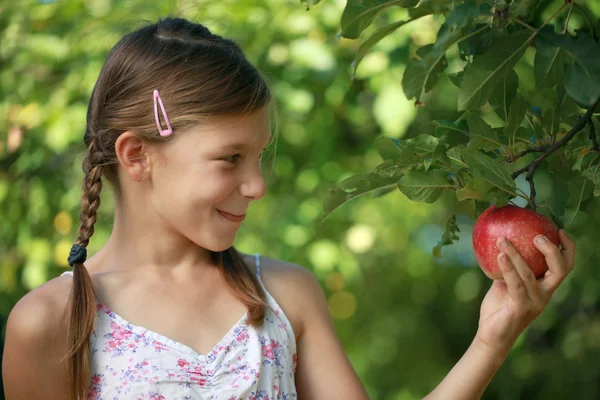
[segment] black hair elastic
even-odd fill
[[[71,267],[75,264],[78,263],[84,263],[87,257],[87,251],[85,247],[81,246],[78,244],[74,244],[71,249],[68,259],[68,262]]]

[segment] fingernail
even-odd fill
[[[537,243],[542,244],[544,244],[546,241],[546,237],[543,235],[538,235],[536,238]]]
[[[503,248],[507,247],[508,243],[506,239],[503,237],[499,239],[498,244]]]
[[[499,254],[499,258],[501,261],[505,261],[506,259],[506,255],[505,253],[501,253]]]

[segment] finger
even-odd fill
[[[542,290],[546,293],[550,295],[555,291],[573,267],[569,264],[574,261],[574,242],[570,241],[570,243],[565,242],[567,246],[562,253],[556,245],[550,241],[543,235],[539,235],[534,241],[535,246],[545,257],[549,269],[540,285]],[[538,241],[538,238],[543,239],[542,241]],[[570,245],[573,247],[568,247]]]
[[[567,235],[564,229],[560,229],[559,232],[559,236],[560,242],[562,249],[562,253],[567,265],[567,269],[569,272],[574,268],[575,260],[576,243]]]
[[[538,250],[545,256],[548,267],[550,271],[554,274],[565,276],[568,272],[569,268],[568,268],[566,259],[563,253],[561,253],[560,249],[545,236],[543,235],[539,235],[534,238],[534,243]]]
[[[502,252],[498,253],[498,264],[509,295],[515,303],[520,306],[527,304],[530,300],[524,283],[522,279],[507,255]]]
[[[529,298],[534,301],[542,303],[542,298],[536,277],[516,249],[504,236],[498,239],[498,248],[507,255],[523,282]]]

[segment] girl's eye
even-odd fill
[[[236,164],[236,162],[241,156],[240,154],[237,154],[223,158],[223,160]],[[259,160],[262,161],[263,156],[266,152],[266,150],[264,151],[262,151],[259,156]]]
[[[223,159],[234,164],[236,163],[236,161],[240,156],[240,154],[234,154],[236,155],[228,156]]]

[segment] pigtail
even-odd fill
[[[90,237],[93,235],[97,212],[100,204],[100,194],[102,187],[102,168],[101,163],[102,153],[95,150],[95,143],[91,141],[88,148],[88,154],[83,163],[83,170],[85,174],[83,182],[82,209],[81,208],[79,235],[74,248],[83,253],[83,257],[74,256],[75,261],[72,265],[73,271],[73,285],[69,301],[70,315],[68,332],[70,349],[67,356],[69,400],[81,400],[86,398],[86,393],[89,382],[91,354],[88,343],[93,327],[96,310],[96,300],[91,278],[84,265],[85,253]]]
[[[263,322],[266,311],[266,295],[256,276],[246,264],[237,250],[232,247],[220,253],[222,272],[226,282],[240,300],[248,309],[248,323],[253,326],[259,326]]]

